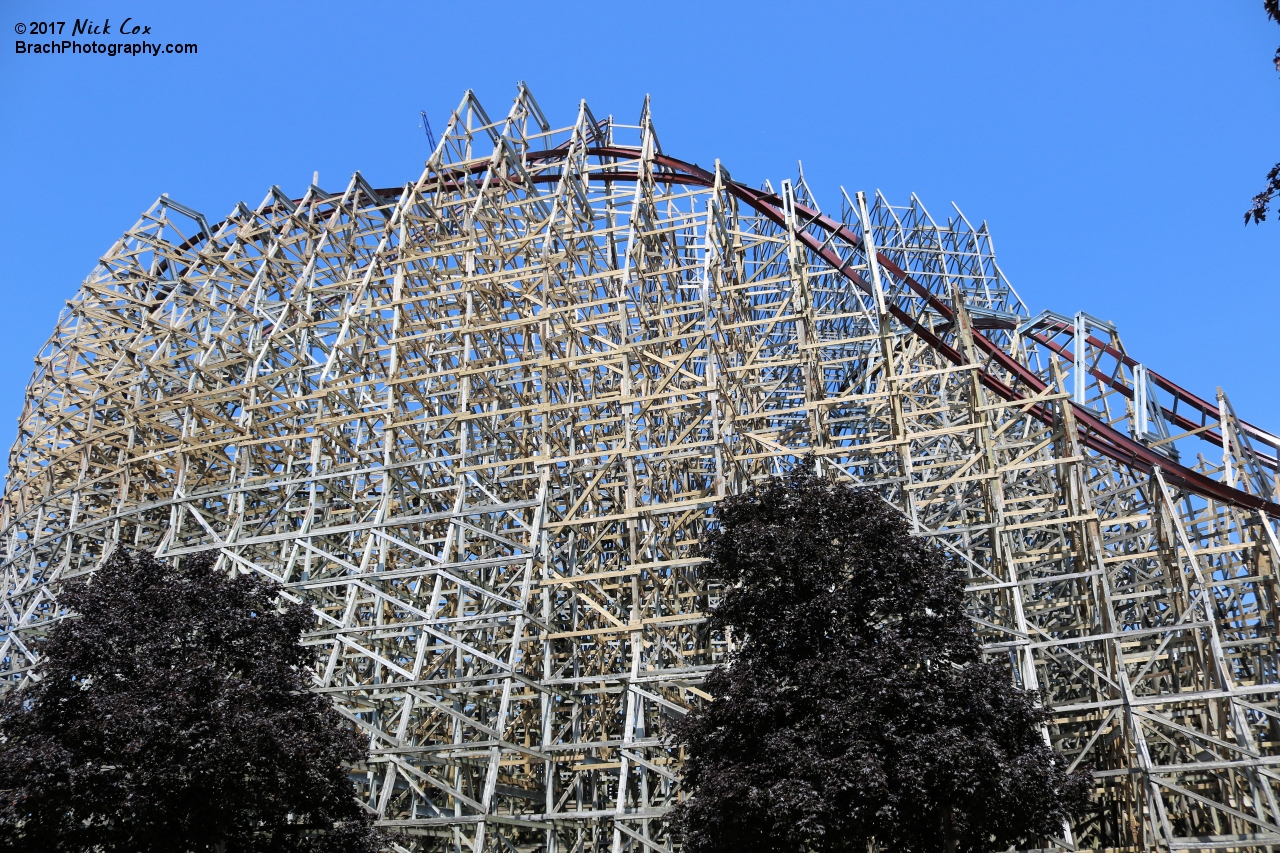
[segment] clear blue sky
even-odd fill
[[[417,111],[425,109],[439,130],[464,90],[474,88],[491,113],[504,113],[523,78],[553,122],[569,124],[584,97],[596,113],[633,121],[648,92],[664,150],[704,165],[719,157],[737,178],[752,182],[793,176],[798,158],[820,202],[838,205],[838,188],[881,190],[898,202],[914,190],[937,215],[955,200],[972,221],[988,220],[1002,266],[1031,308],[1089,312],[1118,324],[1130,353],[1208,399],[1221,383],[1244,418],[1280,431],[1280,220],[1244,228],[1242,214],[1280,152],[1280,77],[1270,63],[1280,35],[1257,0],[1205,2],[750,2],[536,3],[472,2],[32,3],[4,0],[0,26],[10,40],[0,51],[0,166],[4,171],[0,234],[0,446],[11,444],[32,358],[47,338],[60,308],[104,251],[163,192],[218,219],[241,199],[254,206],[273,183],[298,196],[317,170],[325,187],[339,188],[357,168],[379,187],[416,178],[428,150]],[[110,18],[114,28],[125,15],[153,28],[148,40],[198,43],[195,57],[15,56],[18,22]]]

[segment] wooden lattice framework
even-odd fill
[[[359,794],[384,822],[434,850],[670,851],[662,816],[677,796],[678,755],[662,744],[663,722],[708,698],[698,685],[726,648],[704,623],[717,591],[701,580],[698,542],[718,499],[812,451],[825,474],[873,486],[968,569],[971,613],[990,654],[1009,659],[1017,683],[1043,689],[1054,714],[1045,734],[1071,762],[1095,769],[1097,810],[1051,843],[1064,847],[1261,849],[1280,844],[1280,721],[1276,626],[1278,438],[1235,417],[1225,397],[1204,401],[1130,358],[1113,326],[1084,314],[1031,316],[996,265],[987,231],[958,214],[941,223],[914,196],[904,208],[859,193],[823,213],[801,178],[756,190],[662,153],[646,106],[636,126],[596,119],[583,103],[572,126],[553,129],[523,85],[506,118],[493,122],[468,92],[417,182],[377,191],[358,174],[337,194],[312,185],[300,201],[272,192],[216,224],[164,196],[106,254],[63,313],[29,384],[4,493],[0,676],[10,687],[37,675],[41,637],[59,616],[58,585],[92,571],[117,542],[175,557],[216,548],[226,570],[268,574],[315,609],[316,684],[371,741]]]

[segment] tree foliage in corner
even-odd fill
[[[1273,199],[1280,190],[1280,163],[1276,163],[1268,173],[1266,177],[1266,184],[1263,190],[1253,198],[1251,208],[1245,213],[1244,218],[1246,225],[1251,221],[1258,223],[1265,221],[1269,207]],[[1280,0],[1263,0],[1264,9],[1269,19],[1280,24]],[[1280,47],[1272,59],[1277,70],[1280,71]]]
[[[378,839],[342,765],[365,756],[360,738],[346,727],[328,699],[306,690],[308,653],[297,641],[314,620],[304,605],[277,605],[278,586],[253,576],[226,577],[214,572],[211,557],[184,557],[181,567],[119,548],[89,582],[67,588],[61,601],[78,616],[59,621],[48,637],[41,680],[0,699],[0,850],[152,853],[162,851],[361,853],[377,849]]]
[[[926,851],[1000,851],[1021,840],[1062,835],[1062,819],[1081,813],[1088,799],[1089,774],[1070,774],[1042,738],[1036,695],[1014,689],[1006,667],[980,661],[979,645],[963,609],[963,576],[930,545],[913,535],[901,515],[870,492],[826,481],[805,467],[720,504],[718,529],[709,540],[710,575],[727,585],[712,624],[730,630],[737,645],[727,665],[712,671],[704,687],[715,700],[673,725],[672,740],[687,750],[682,780],[691,797],[674,810],[673,821],[690,853]]]

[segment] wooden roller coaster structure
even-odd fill
[[[340,193],[311,186],[299,201],[273,189],[256,209],[240,204],[218,224],[164,196],[112,247],[66,307],[31,379],[4,490],[0,678],[10,689],[39,674],[41,638],[60,616],[59,585],[91,572],[118,543],[175,558],[214,549],[226,571],[263,573],[315,609],[316,685],[370,740],[356,788],[380,821],[425,850],[672,851],[662,816],[678,797],[680,756],[663,742],[664,722],[707,700],[700,683],[727,648],[705,623],[718,591],[702,577],[699,542],[718,500],[812,452],[824,473],[875,488],[967,570],[970,614],[989,654],[1007,660],[1017,684],[1042,690],[1052,714],[1044,735],[1069,763],[1094,771],[1095,808],[1049,848],[1267,850],[1280,845],[1280,669],[1276,632],[1280,437],[1238,419],[1222,391],[1209,402],[1131,358],[1113,325],[1085,314],[1030,314],[996,264],[986,227],[858,193],[824,212],[801,178],[755,189],[663,153],[646,105],[636,126],[596,119],[583,102],[571,127],[553,128],[523,84],[506,118],[494,122],[467,92],[416,182],[379,191],[356,174]]]

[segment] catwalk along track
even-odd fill
[[[1114,325],[1085,314],[1030,313],[996,264],[986,226],[855,192],[821,208],[802,178],[756,189],[663,152],[646,106],[635,126],[595,117],[583,102],[571,126],[553,128],[523,85],[506,116],[493,121],[468,92],[417,180],[395,189],[374,189],[357,173],[342,190],[269,195],[216,223],[164,196],[109,250],[66,307],[32,374],[4,489],[0,678],[11,687],[38,675],[41,638],[59,616],[59,586],[93,571],[117,543],[175,557],[215,550],[226,571],[266,574],[314,609],[315,684],[369,740],[369,758],[353,778],[366,805],[423,851],[671,851],[663,815],[677,798],[680,755],[663,745],[664,724],[708,699],[700,684],[728,647],[705,623],[719,591],[704,580],[699,542],[718,500],[813,453],[824,475],[872,487],[965,568],[975,630],[1020,686],[1040,689],[1053,712],[1043,734],[1071,765],[1094,771],[1094,809],[1046,848],[1265,850],[1280,845],[1280,715],[1276,625],[1279,437],[1238,418],[1225,395],[1197,396],[1130,355]]]

